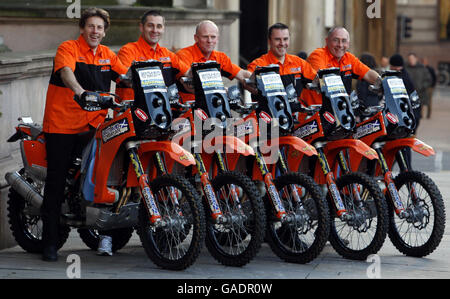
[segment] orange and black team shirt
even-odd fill
[[[181,49],[176,54],[183,62],[190,66],[194,63],[200,63],[208,61],[216,61],[221,67],[221,75],[231,80],[241,71],[241,68],[235,64],[231,62],[231,60],[225,53],[218,51],[213,51],[208,59],[206,59],[197,44]],[[179,86],[180,96],[183,102],[195,100],[195,95],[182,91],[185,89],[181,86]]]
[[[133,61],[137,61],[158,60],[163,64],[163,68],[162,72],[166,85],[169,86],[173,84],[189,70],[189,66],[182,61],[172,52],[166,48],[162,47],[157,43],[155,50],[140,36],[138,41],[129,43],[123,46],[118,52],[118,56],[123,65],[128,68],[130,67]],[[117,95],[119,95],[122,100],[134,100],[134,93],[132,88],[125,88],[119,86],[116,90]]]
[[[316,71],[329,68],[336,67],[340,69],[341,76],[346,89],[349,94],[351,93],[352,83],[352,79],[356,79],[361,80],[366,75],[370,68],[363,63],[356,57],[352,53],[346,52],[339,62],[338,60],[332,55],[327,46],[323,48],[319,48],[313,51],[309,56],[307,60]]]
[[[282,64],[270,50],[267,54],[265,54],[251,62],[247,67],[247,71],[254,72],[257,66],[267,66],[271,64],[278,64],[281,78],[284,85],[286,87],[291,84],[293,85],[299,97],[303,99],[304,92],[310,92],[309,90],[304,89],[307,83],[311,83],[314,79],[316,75],[316,72],[309,63],[299,57],[294,55],[286,54],[284,63]],[[316,102],[321,100],[320,96],[311,91],[311,97],[318,98]]]
[[[47,133],[72,134],[76,134],[89,130],[89,125],[96,127],[103,122],[106,115],[106,111],[89,112],[84,110],[78,105],[74,99],[74,92],[69,88],[65,86],[58,71],[64,67],[68,67],[73,71],[76,78],[81,87],[88,91],[99,91],[110,92],[111,81],[115,81],[120,74],[125,74],[127,70],[120,62],[115,53],[105,46],[99,45],[96,51],[95,55],[82,36],[80,35],[77,40],[71,40],[63,42],[58,48],[53,63],[53,70],[51,75],[47,93],[43,124],[43,131]]]

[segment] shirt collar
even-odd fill
[[[345,60],[347,56],[347,51],[344,55],[340,60],[340,61],[337,60],[330,51],[328,47],[329,46],[325,46],[324,48],[326,53],[327,53],[329,62],[330,61],[333,61],[337,63],[339,65],[345,62]]]
[[[160,48],[159,43],[157,43],[155,49],[152,48],[145,40],[141,35],[138,40],[137,42],[139,46],[141,49],[145,49],[146,51],[157,52],[161,49]]]
[[[90,52],[94,55],[93,51],[87,43],[83,36],[82,37],[81,33],[78,39],[78,42],[80,46],[80,49],[83,54]],[[102,51],[102,46],[100,45],[99,44],[96,51],[96,55],[101,53]]]
[[[284,63],[281,63],[278,58],[274,55],[272,51],[269,50],[268,53],[269,61],[272,65],[273,64],[285,65],[290,62],[290,58],[288,54],[286,52],[285,57]]]
[[[201,61],[202,59],[202,62],[206,62],[207,60],[216,60],[215,57],[216,57],[215,55],[216,51],[214,49],[212,52],[209,58],[210,59],[207,59],[201,51],[197,43],[195,43],[194,47],[194,51],[197,58],[198,56]]]

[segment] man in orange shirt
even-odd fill
[[[348,31],[342,27],[335,27],[330,30],[326,39],[326,46],[315,50],[310,54],[307,60],[316,71],[329,68],[336,67],[340,69],[342,79],[348,94],[352,93],[351,92],[352,79],[364,80],[372,84],[381,84],[381,79],[378,73],[364,64],[356,57],[347,51],[350,45],[350,37]]]
[[[268,33],[269,52],[256,59],[247,66],[248,71],[254,72],[257,66],[266,66],[271,64],[275,64],[279,65],[281,78],[285,87],[292,84],[299,96],[306,92],[311,92],[308,90],[303,90],[306,84],[312,82],[316,75],[316,71],[306,61],[295,55],[288,54],[287,51],[290,41],[290,35],[289,28],[287,25],[280,23],[276,23],[269,28]],[[314,93],[311,97],[318,97],[318,95]]]
[[[86,90],[93,91],[109,91],[112,80],[116,80],[119,75],[124,74],[128,71],[120,62],[116,55],[107,47],[100,44],[110,23],[109,15],[104,9],[91,8],[84,11],[79,21],[80,35],[78,39],[65,41],[58,47],[48,88],[43,123],[43,130],[45,134],[48,166],[44,192],[43,204],[41,210],[43,225],[42,239],[43,245],[43,261],[56,261],[59,238],[61,203],[63,202],[66,179],[72,153],[79,149],[82,140],[78,134],[89,131],[103,122],[106,115],[106,111],[90,112],[85,111],[74,101],[74,95],[84,98],[87,94]]]
[[[195,44],[191,46],[182,49],[177,52],[177,56],[185,63],[191,66],[192,63],[201,62],[205,62],[211,60],[215,61],[221,65],[221,70],[222,76],[226,77],[231,80],[235,78],[245,85],[244,80],[252,75],[247,71],[232,63],[229,57],[225,53],[214,50],[217,44],[219,37],[219,30],[217,26],[213,21],[206,20],[199,23],[196,28],[196,32],[194,36]],[[183,101],[191,101],[195,99],[194,95],[183,91],[183,88],[180,88],[180,96]]]
[[[176,82],[176,80],[185,75],[189,68],[189,66],[178,58],[174,53],[165,48],[160,46],[159,42],[164,33],[165,27],[165,19],[157,10],[149,10],[142,17],[139,25],[141,33],[138,41],[126,44],[118,51],[118,56],[124,66],[130,67],[133,61],[144,61],[152,59],[157,60],[163,63],[163,75],[166,85],[169,86]],[[116,92],[121,98],[123,100],[130,100],[134,99],[134,91],[130,88],[125,88],[119,85]]]

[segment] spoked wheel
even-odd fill
[[[218,175],[213,179],[212,183],[222,214],[222,218],[219,223],[212,219],[210,211],[207,217],[207,225],[206,246],[213,257],[218,261],[224,265],[231,266],[242,266],[250,262],[256,255],[260,248],[264,238],[266,217],[263,202],[255,185],[248,177],[240,173],[234,172],[225,172]]]
[[[410,171],[399,174],[395,179],[395,182],[399,195],[401,201],[406,210],[408,216],[402,219],[395,214],[392,205],[390,208],[390,218],[389,235],[390,239],[396,248],[405,255],[417,257],[422,257],[430,254],[437,248],[442,239],[445,227],[445,208],[441,194],[434,182],[426,174],[415,171]]]
[[[42,253],[43,249],[42,232],[42,219],[39,210],[35,208],[25,200],[22,196],[17,193],[14,189],[10,188],[8,204],[8,215],[11,231],[17,243],[26,251],[32,253]],[[69,226],[61,226],[59,230],[59,236],[58,249],[62,247],[67,240],[70,230]]]
[[[388,216],[387,205],[383,195],[377,183],[368,176],[362,173],[350,173],[337,178],[336,183],[348,214],[348,219],[342,220],[336,215],[332,215],[330,238],[330,242],[336,251],[345,258],[356,260],[366,260],[369,255],[377,253],[381,248],[387,235],[388,225]]]
[[[151,224],[147,210],[143,204],[140,205],[138,234],[149,258],[158,266],[166,269],[175,270],[182,270],[192,265],[198,257],[205,238],[205,228],[204,211],[200,196],[191,184],[182,177],[170,175],[166,175],[157,178],[152,181],[150,185],[152,191],[158,208],[164,223],[161,227]],[[170,197],[176,194],[179,205],[175,207]]]
[[[322,251],[328,239],[329,233],[329,210],[325,197],[323,196],[319,186],[309,177],[303,174],[297,173],[287,173],[276,178],[275,184],[287,214],[287,220],[283,222],[276,219],[274,215],[268,216],[267,223],[267,241],[275,254],[282,259],[288,262],[305,264],[316,258]],[[299,201],[295,200],[297,192]]]
[[[134,230],[131,226],[130,228],[124,228],[114,229],[112,232],[112,251],[115,252],[123,248],[127,244],[131,237]],[[81,239],[89,248],[93,250],[97,250],[99,245],[100,237],[99,232],[95,229],[90,229],[85,228],[77,230]]]

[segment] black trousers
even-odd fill
[[[73,158],[77,155],[81,155],[83,149],[92,137],[94,131],[80,134],[61,134],[45,133],[46,140],[47,162],[47,174],[44,191],[43,203],[41,207],[41,213],[43,224],[43,231],[42,236],[44,246],[57,246],[59,242],[59,232],[60,226],[61,206],[64,200],[65,185],[69,168]],[[99,234],[104,234],[111,235],[111,231],[103,231]]]
[[[44,193],[43,203],[41,207],[41,213],[43,224],[43,238],[44,246],[57,246],[59,239],[59,231],[61,211],[61,205],[64,200],[64,193],[66,180],[71,160],[76,152],[82,149],[82,145],[79,135],[75,134],[53,134],[45,133],[46,140],[47,162],[47,174]]]

